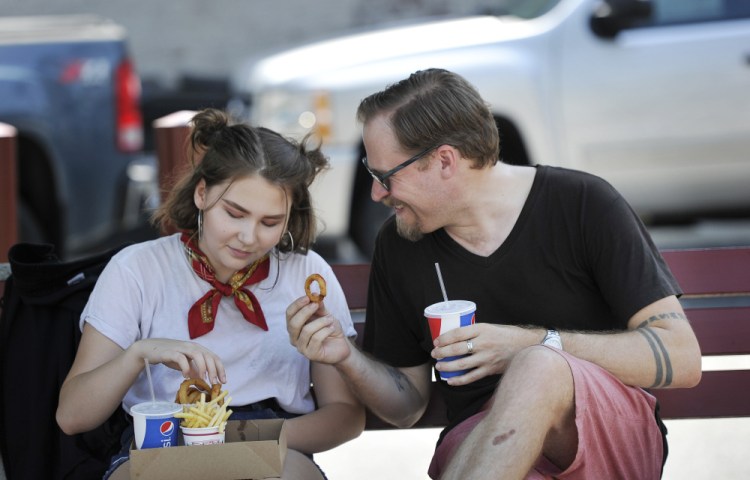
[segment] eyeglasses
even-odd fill
[[[435,145],[421,151],[404,162],[386,172],[381,174],[371,170],[367,162],[367,157],[363,157],[361,160],[368,173],[372,176],[373,180],[375,181],[387,191],[390,191],[390,185],[389,178],[401,170],[420,159],[433,150],[439,147],[441,145]]]

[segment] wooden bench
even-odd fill
[[[662,253],[684,291],[681,301],[697,335],[704,358],[739,355],[750,355],[750,246],[702,249],[668,250]],[[750,368],[734,370],[720,370],[704,371],[700,384],[692,389],[666,389],[653,391],[660,401],[662,417],[666,419],[736,417],[750,417]],[[362,341],[370,266],[366,264],[336,264],[333,269],[342,286],[355,321],[355,326],[359,334],[358,343]],[[432,389],[432,397],[426,412],[415,427],[442,427],[446,425],[445,406],[436,389]],[[368,413],[367,429],[389,429],[394,427]],[[8,263],[0,263],[0,290],[10,270]]]
[[[662,253],[684,291],[681,302],[698,338],[704,358],[737,355],[750,355],[750,246],[701,249],[666,250]],[[705,367],[700,385],[690,389],[665,389],[652,391],[661,404],[661,415],[665,419],[735,417],[750,416],[750,369],[706,371]],[[370,268],[368,264],[339,264],[332,266],[343,288],[354,318],[360,345],[362,340]],[[445,404],[434,387],[427,411],[415,427],[442,427],[446,425]],[[394,427],[368,413],[367,429],[386,429]]]

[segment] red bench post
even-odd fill
[[[195,112],[189,111],[178,111],[155,120],[153,123],[155,135],[155,142],[159,166],[159,184],[161,192],[162,200],[174,184],[176,179],[188,164],[188,147],[187,142],[190,129],[189,123]]]
[[[0,226],[0,262],[8,262],[7,254],[10,247],[18,241],[17,193],[16,154],[16,129],[11,125],[0,123]]]
[[[189,123],[196,112],[183,110],[156,119],[153,123],[155,138],[155,143],[159,167],[158,172],[158,180],[161,199],[163,202],[176,180],[189,164],[188,155],[188,137],[190,130]]]

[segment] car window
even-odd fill
[[[727,20],[750,17],[750,1],[746,0],[652,0],[653,10],[652,20],[648,23],[652,26]]]
[[[560,0],[507,0],[503,5],[503,13],[525,19],[531,19],[539,17],[548,12],[560,2]]]

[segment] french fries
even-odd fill
[[[181,426],[188,428],[201,428],[218,426],[220,433],[224,431],[228,419],[232,412],[227,406],[231,401],[227,391],[223,390],[216,397],[206,402],[206,394],[201,392],[199,400],[192,404],[183,404],[183,410],[174,416],[181,419]]]

